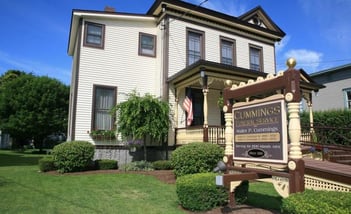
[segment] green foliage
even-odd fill
[[[169,160],[157,160],[159,161],[154,161],[152,164],[154,169],[157,170],[169,170],[173,169],[172,166],[171,161]]]
[[[100,160],[95,160],[95,165],[98,170],[103,170],[118,169],[118,162],[116,160],[102,159]]]
[[[53,148],[52,153],[55,165],[59,172],[63,173],[68,172],[73,172],[86,170],[91,164],[94,154],[94,147],[91,143],[83,141],[74,141],[70,142],[66,142],[58,145]]]
[[[228,194],[224,187],[216,186],[215,181],[216,173],[196,173],[198,174],[185,175],[177,179],[176,184],[176,190],[179,202],[183,208],[193,211],[201,211],[210,210],[215,207],[220,206],[225,204],[228,199]]]
[[[41,172],[44,172],[56,170],[56,168],[54,164],[54,160],[52,156],[44,156],[43,158],[39,159],[39,168]]]
[[[281,209],[282,213],[296,214],[310,214],[329,213],[333,213],[344,214],[351,213],[351,193],[342,192],[324,191],[317,191],[307,190],[302,193],[293,194],[287,198],[283,198]]]
[[[224,149],[217,145],[204,142],[198,142],[196,143],[191,143],[180,147],[173,151],[171,158],[171,162],[174,169],[174,174],[178,177],[189,174],[211,172],[215,166],[216,167],[218,161],[222,159],[224,155]]]
[[[136,161],[126,164],[123,166],[121,168],[126,171],[152,171],[154,170],[153,165],[152,163],[145,161]]]
[[[315,134],[314,139],[318,142],[324,144],[338,144],[347,145],[351,146],[351,132],[350,128],[351,121],[351,111],[344,109],[346,110],[339,110],[319,111],[313,112],[314,123],[315,129]],[[309,112],[303,112],[301,115],[301,126],[306,128],[302,131],[309,131],[309,125],[310,127],[309,118]],[[324,129],[319,127],[326,127]],[[350,129],[342,129],[344,128],[348,128]]]
[[[113,130],[94,130],[90,132],[90,136],[94,139],[115,139],[116,137],[115,131]]]
[[[47,77],[38,77],[31,74],[23,74],[25,73],[15,74],[12,73],[12,75],[1,78],[0,95],[0,129],[9,134],[14,138],[16,142],[22,145],[29,140],[34,140],[35,147],[41,149],[42,147],[43,141],[48,135],[59,132],[66,133],[67,125],[68,106],[69,98],[69,87],[54,79]]]
[[[155,141],[162,142],[168,134],[169,124],[170,123],[169,116],[169,111],[170,111],[168,103],[160,100],[149,94],[146,94],[142,97],[134,91],[128,95],[127,101],[117,104],[112,110],[113,116],[117,111],[117,116],[116,120],[118,125],[117,128],[118,133],[121,133],[122,137],[127,139],[132,137],[132,140],[139,139],[144,139],[148,136]],[[146,155],[145,144],[144,147],[144,160],[147,160]]]

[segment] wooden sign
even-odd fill
[[[287,114],[284,99],[273,100],[268,98],[263,100],[250,102],[238,103],[233,106],[233,120],[234,142],[233,146],[234,152],[233,160],[250,161],[272,163],[287,163],[288,156],[287,141]]]

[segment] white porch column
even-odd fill
[[[174,128],[178,128],[178,104],[179,100],[177,96],[175,99],[174,117]]]
[[[313,133],[314,131],[314,126],[313,128],[314,122],[313,115],[312,102],[310,99],[308,102],[309,113],[310,129],[310,133]]]
[[[203,89],[203,96],[204,98],[203,105],[204,121],[203,126],[204,128],[208,128],[208,106],[207,95],[209,90],[207,89]]]
[[[232,119],[233,119],[232,113],[226,113],[224,114],[225,120],[225,154],[226,156],[230,155],[234,155],[233,152],[233,123]]]
[[[288,105],[289,121],[289,125],[288,130],[291,147],[290,146],[289,158],[294,159],[301,159],[302,157],[301,146],[300,142],[301,130],[300,120],[299,111],[300,103],[296,102],[289,102]]]

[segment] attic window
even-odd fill
[[[99,48],[103,49],[104,47],[104,41],[105,25],[94,23],[89,22],[85,22],[85,27],[84,42],[84,46]]]

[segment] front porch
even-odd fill
[[[225,145],[225,127],[223,126],[213,126],[209,125],[207,129],[201,126],[194,126],[186,128],[187,127],[181,128],[176,128],[175,131],[175,137],[174,141],[176,146],[187,144],[193,142],[209,142],[213,144],[217,144],[224,147]]]
[[[175,130],[171,132],[168,139],[169,145],[173,145],[177,146],[187,144],[193,142],[209,142],[225,146],[225,125],[224,114],[222,110],[223,104],[223,90],[230,85],[257,79],[259,77],[266,77],[267,73],[260,72],[248,69],[202,60],[198,61],[172,76],[168,79],[169,87],[169,101],[172,107],[172,129]],[[187,124],[188,113],[184,108],[182,104],[191,90],[193,118],[191,123]]]

